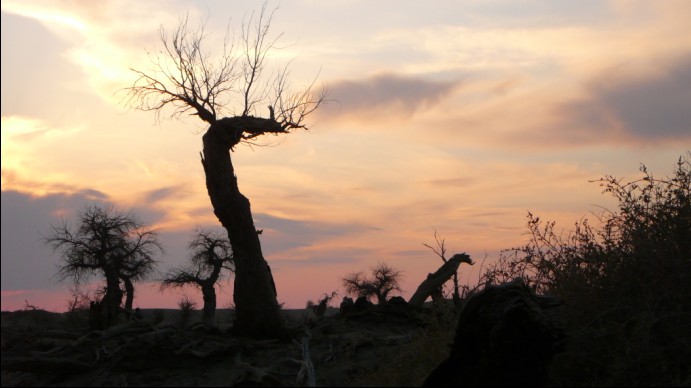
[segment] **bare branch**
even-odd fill
[[[120,273],[132,279],[143,279],[153,271],[157,262],[153,256],[164,251],[157,239],[157,232],[146,228],[133,214],[121,214],[111,207],[103,208],[91,205],[81,214],[78,228],[74,231],[64,220],[60,226],[51,225],[52,234],[43,240],[54,250],[61,253],[62,259],[57,276],[62,281],[71,277],[78,284],[98,271]]]
[[[295,91],[288,86],[289,65],[281,67],[273,74],[266,73],[268,61],[282,35],[270,36],[270,27],[276,9],[269,11],[265,2],[258,14],[253,13],[243,21],[238,46],[229,26],[226,32],[221,52],[217,55],[210,55],[201,44],[208,37],[205,31],[206,21],[202,22],[198,28],[191,28],[187,15],[181,18],[176,29],[170,35],[162,26],[158,33],[163,47],[154,54],[149,53],[151,68],[147,71],[131,69],[137,77],[132,86],[124,89],[126,93],[123,103],[131,107],[145,111],[154,111],[158,117],[167,106],[172,108],[171,118],[179,118],[185,115],[195,115],[208,124],[214,124],[227,112],[241,112],[237,117],[257,118],[257,106],[268,106],[269,119],[264,127],[241,128],[238,132],[237,141],[258,145],[254,139],[266,134],[288,133],[291,129],[307,129],[306,118],[326,101],[327,91],[323,86],[318,90],[314,90],[318,76],[303,90]]]
[[[434,237],[436,242],[437,248],[435,248],[425,243],[423,245],[428,248],[430,249],[445,262],[446,264],[447,260],[445,256],[446,252],[445,242],[445,238],[441,238],[441,239],[438,237],[436,229],[435,229],[434,233]]]
[[[189,244],[190,257],[189,255],[190,265],[185,268],[171,270],[164,278],[161,283],[161,288],[177,287],[181,287],[187,284],[192,284],[202,288],[206,286],[217,284],[222,278],[222,272],[224,269],[234,273],[234,260],[230,243],[227,237],[223,237],[222,233],[198,228],[192,240]]]

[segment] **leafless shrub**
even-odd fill
[[[181,325],[184,326],[188,321],[195,310],[196,312],[197,303],[191,299],[190,299],[188,295],[184,295],[178,302],[178,306],[180,309],[180,315]]]
[[[314,312],[317,317],[321,317],[324,316],[327,309],[331,300],[337,296],[337,292],[335,290],[330,294],[324,294],[322,298],[317,301],[316,303],[311,300],[308,301],[306,307]]]

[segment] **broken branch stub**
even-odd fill
[[[456,254],[442,265],[435,273],[429,275],[420,285],[409,301],[410,305],[421,306],[434,293],[440,289],[456,272],[461,263],[466,263],[472,265],[473,263],[469,256],[464,253]]]

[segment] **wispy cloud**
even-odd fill
[[[141,47],[141,41],[154,41],[159,25],[175,25],[180,15],[188,11],[193,19],[202,20],[194,8],[185,10],[172,3],[162,7],[152,3],[140,3],[129,1],[74,2],[70,1],[17,1],[9,0],[2,2],[2,11],[34,20],[45,26],[67,43],[67,47],[63,55],[80,67],[90,87],[89,91],[95,93],[107,102],[119,103],[123,96],[115,96],[113,92],[131,83],[134,79],[129,67],[141,67],[149,63],[144,49],[152,50],[154,47]]]
[[[263,230],[262,241],[267,252],[285,257],[295,252],[295,248],[301,248],[317,246],[333,238],[346,239],[350,237],[376,229],[376,227],[362,223],[344,223],[320,221],[298,220],[285,218],[263,213],[258,213],[254,215],[256,227]]]
[[[185,190],[184,186],[180,185],[175,185],[152,190],[144,194],[144,203],[151,205],[166,199],[172,198],[181,197]]]
[[[420,77],[397,74],[381,74],[367,78],[356,80],[344,80],[332,82],[328,86],[330,102],[319,113],[319,117],[346,117],[360,121],[373,123],[408,119],[418,111],[430,108],[461,86],[461,81],[435,81]]]
[[[49,168],[57,163],[47,155],[54,156],[52,146],[79,135],[84,128],[79,124],[67,127],[55,127],[37,118],[18,116],[2,116],[2,137],[1,141],[2,149],[2,190],[18,190],[31,192],[36,195],[65,191],[74,192],[84,189],[73,180],[65,178],[67,174]]]
[[[623,136],[643,141],[682,141],[691,139],[691,64],[691,52],[678,59],[670,60],[659,60],[655,69],[651,72],[634,72],[629,68],[621,66],[609,70],[588,83],[586,96],[579,101],[562,105],[559,110],[566,120],[576,123],[589,131],[593,138],[601,137],[603,133],[618,133]]]

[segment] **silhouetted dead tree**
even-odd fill
[[[450,259],[446,260],[442,266],[433,274],[428,274],[427,278],[423,281],[410,299],[409,303],[416,306],[422,306],[429,297],[441,297],[441,288],[450,278],[456,274],[461,263],[466,263],[472,265],[474,265],[468,254],[462,253],[460,254],[456,254]]]
[[[395,269],[387,264],[382,262],[371,268],[371,278],[366,276],[363,272],[352,273],[343,278],[342,281],[347,293],[370,299],[372,296],[376,296],[378,303],[382,304],[386,302],[391,291],[401,291],[400,286],[400,279],[402,275],[401,271]]]
[[[426,247],[433,251],[436,255],[440,257],[445,264],[449,260],[445,257],[446,251],[445,239],[443,238],[439,239],[436,229],[434,232],[434,236],[437,247],[437,249],[427,244],[422,244]],[[453,273],[453,283],[454,287],[453,294],[453,298],[454,304],[459,305],[461,300],[459,289],[458,277],[458,273],[457,271]],[[468,262],[468,263],[472,265],[472,262]]]
[[[466,303],[459,314],[457,326],[449,357],[438,366],[427,378],[423,385],[428,387],[447,386],[540,386],[546,383],[548,367],[555,353],[561,351],[564,345],[565,335],[550,310],[559,305],[560,301],[556,298],[536,295],[521,279],[495,286],[489,286],[471,297]]]
[[[204,320],[213,321],[217,304],[215,286],[222,278],[224,269],[230,272],[234,271],[233,255],[229,240],[220,235],[208,230],[198,230],[189,245],[191,265],[184,269],[174,269],[167,274],[161,284],[161,288],[176,287],[182,287],[189,284],[197,286],[201,289],[204,303],[203,310]]]
[[[317,301],[316,303],[311,300],[307,301],[306,308],[310,309],[314,312],[317,317],[321,317],[324,316],[331,300],[337,296],[337,292],[335,290],[330,294],[324,294],[322,298]]]
[[[80,220],[76,229],[71,228],[64,220],[61,226],[52,226],[52,232],[44,241],[55,250],[61,252],[62,258],[57,276],[61,281],[71,277],[77,285],[86,280],[96,273],[100,273],[106,280],[105,294],[102,300],[102,316],[100,325],[107,327],[115,323],[122,301],[123,293],[120,287],[120,281],[124,276],[130,280],[128,294],[133,297],[133,286],[131,281],[144,278],[153,272],[156,264],[155,255],[162,252],[162,248],[158,241],[156,232],[146,227],[133,215],[120,213],[111,207],[103,208],[96,206],[90,206],[80,216]]]
[[[285,67],[275,73],[266,75],[267,57],[276,47],[277,38],[270,38],[269,29],[273,15],[264,4],[258,16],[253,13],[243,25],[238,40],[228,35],[216,62],[201,48],[205,37],[204,26],[197,30],[189,28],[187,19],[182,20],[173,34],[169,36],[162,27],[159,35],[164,47],[159,56],[151,56],[153,71],[132,70],[139,76],[132,86],[128,88],[128,103],[134,108],[159,114],[166,107],[173,107],[172,117],[178,117],[186,113],[197,116],[210,125],[203,137],[203,150],[201,160],[206,176],[206,185],[215,214],[227,232],[234,253],[236,270],[234,289],[234,299],[236,310],[235,333],[248,336],[270,338],[284,335],[285,329],[270,268],[263,255],[257,231],[254,224],[249,201],[240,191],[230,153],[239,142],[253,143],[263,135],[288,133],[297,129],[308,129],[305,119],[325,101],[325,90],[315,93],[313,89],[314,82],[302,91],[292,92],[288,84],[289,69]],[[268,117],[258,117],[258,108],[267,106]],[[219,118],[225,112],[231,112],[231,117]]]

